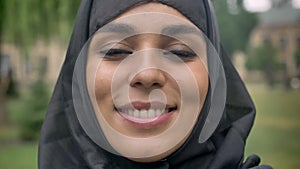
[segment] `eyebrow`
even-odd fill
[[[127,24],[119,23],[111,23],[107,25],[106,25],[100,29],[100,32],[113,32],[125,34],[132,34],[136,32],[134,28]]]
[[[185,34],[194,34],[200,36],[201,36],[200,31],[194,27],[182,24],[178,24],[180,25],[169,25],[165,27],[161,30],[161,34],[172,36],[172,35]],[[100,32],[112,32],[126,34],[134,34],[138,32],[131,26],[127,24],[121,23],[111,23],[107,25],[106,25],[100,29]]]
[[[166,35],[170,35],[173,36],[171,35],[184,34],[194,34],[200,36],[200,31],[197,29],[193,27],[186,25],[170,25],[165,27],[164,27],[161,32],[161,33]]]

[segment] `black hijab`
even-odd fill
[[[75,113],[72,96],[72,79],[76,60],[82,48],[89,38],[94,33],[101,27],[131,7],[140,3],[150,2],[150,0],[83,0],[79,9],[75,25],[65,60],[51,99],[44,122],[41,133],[41,137],[39,147],[39,169],[112,169],[159,168],[163,169],[167,168],[192,169],[235,169],[239,168],[244,169],[254,167],[267,169],[270,167],[264,166],[258,166],[260,159],[256,156],[251,156],[243,164],[245,142],[252,127],[255,115],[255,108],[251,99],[243,83],[219,42],[219,37],[214,12],[209,0],[198,0],[193,2],[185,0],[159,0],[159,2],[175,8],[193,22],[197,27],[203,31],[218,52],[224,68],[227,85],[227,91],[226,104],[222,114],[222,118],[218,126],[205,142],[199,144],[199,135],[208,117],[208,113],[202,113],[189,138],[178,150],[165,159],[151,163],[139,163],[131,161],[125,158],[108,152],[104,150],[92,141],[81,126]],[[209,109],[210,103],[207,98],[202,111]]]

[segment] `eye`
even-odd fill
[[[105,57],[103,58],[112,59],[120,59],[126,57],[134,52],[132,52],[132,51],[124,49],[118,48],[111,48],[113,49],[104,50],[100,51],[100,55],[101,54]]]
[[[175,55],[182,59],[190,59],[195,57],[196,55],[195,53],[190,51],[184,50],[169,50],[171,51],[166,51],[165,50],[164,55]]]
[[[176,43],[172,43],[169,45],[168,46],[163,53],[165,55],[169,55],[170,57],[175,55],[181,59],[181,60],[186,61],[191,60],[197,56],[197,55],[194,51],[184,44],[183,44],[180,42],[174,42]]]

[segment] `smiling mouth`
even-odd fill
[[[133,103],[118,107],[117,109],[115,106],[115,111],[116,111],[127,121],[131,124],[137,127],[146,128],[151,128],[159,125],[164,123],[168,121],[172,115],[177,109],[177,107],[175,106],[166,105],[158,102],[145,103],[141,102],[133,102]]]

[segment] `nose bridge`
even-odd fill
[[[160,49],[152,48],[147,48],[138,52],[138,55],[140,62],[141,69],[148,68],[158,68],[160,67],[160,63],[161,59],[160,58],[160,54],[161,50]]]
[[[148,88],[154,86],[162,86],[164,85],[166,81],[166,77],[164,72],[160,67],[159,51],[156,49],[146,49],[144,50],[139,52],[138,57],[137,55],[138,60],[137,64],[139,64],[139,70],[136,72],[132,72],[134,73],[132,78],[129,79],[131,79],[130,84],[132,86],[142,86]]]

